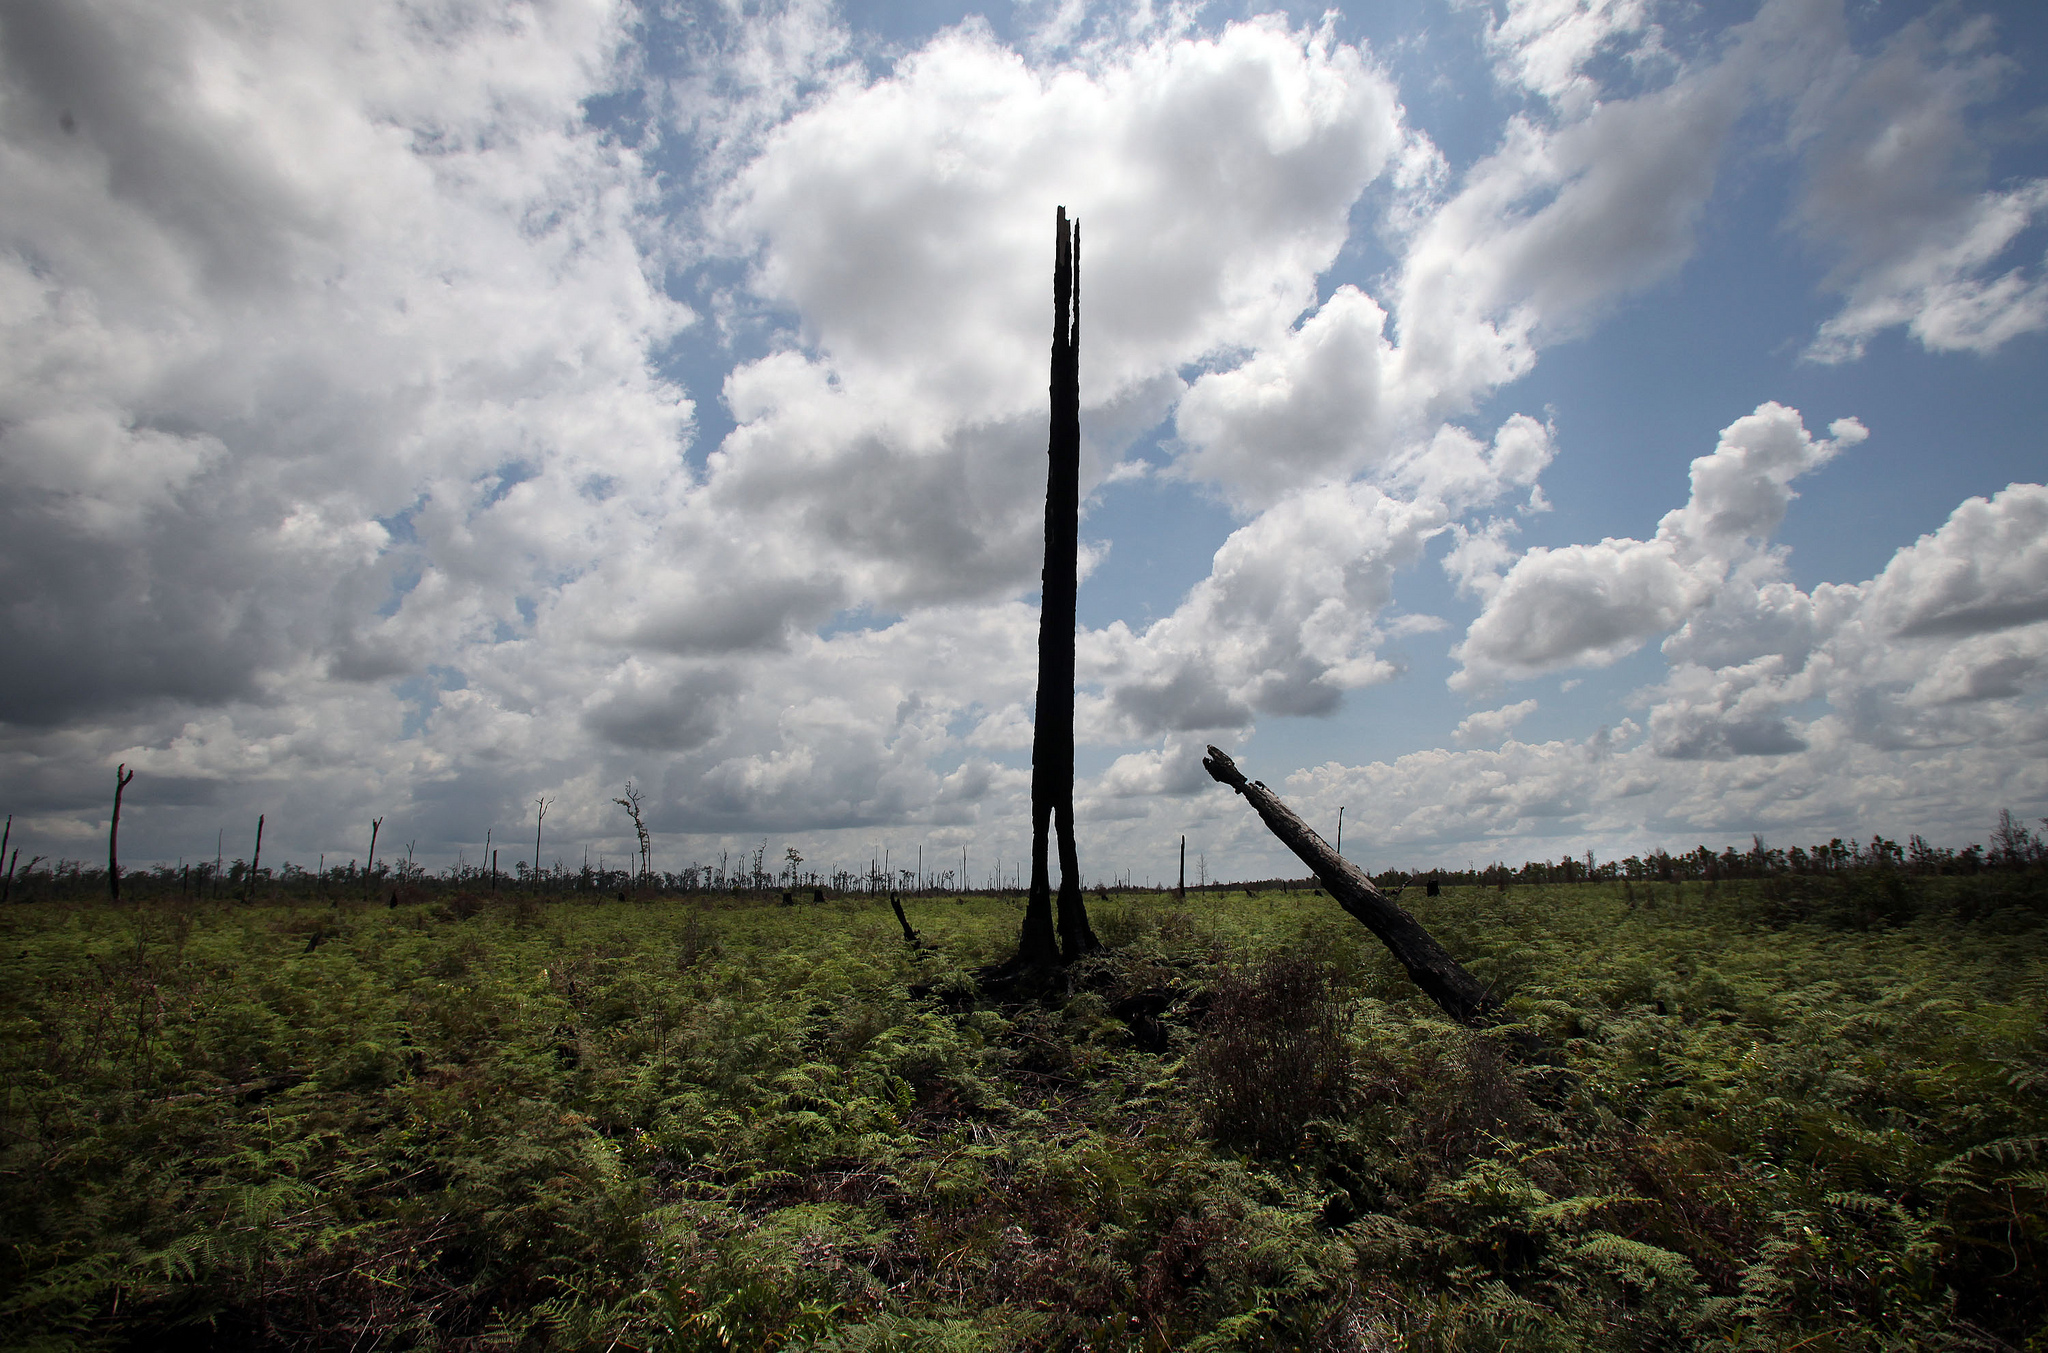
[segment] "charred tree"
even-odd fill
[[[1276,837],[1310,868],[1337,903],[1374,933],[1406,970],[1410,978],[1452,1018],[1466,1024],[1480,1022],[1498,1006],[1486,987],[1458,964],[1412,915],[1381,892],[1364,872],[1343,859],[1261,782],[1247,781],[1230,756],[1212,745],[1202,765],[1212,777],[1247,798]]]
[[[892,889],[890,893],[890,903],[903,934],[906,945],[914,949],[920,949],[924,947],[920,937],[908,921],[896,890]]]
[[[533,880],[534,891],[538,893],[541,889],[541,854],[542,826],[545,814],[554,801],[552,797],[543,795],[537,798],[536,839],[536,847]]]
[[[1015,967],[1040,967],[1074,959],[1100,946],[1088,922],[1074,837],[1073,806],[1075,644],[1079,494],[1078,333],[1078,221],[1070,224],[1063,206],[1057,211],[1054,289],[1054,331],[1050,368],[1050,422],[1037,695],[1033,748],[1033,835],[1031,883]],[[1061,877],[1055,905],[1050,881],[1049,833],[1056,832]]]
[[[246,881],[244,899],[245,903],[254,900],[260,867],[260,855],[265,818],[264,814],[259,814],[256,835],[248,877]]]
[[[644,822],[642,807],[642,796],[629,779],[626,785],[624,797],[615,798],[613,802],[627,811],[635,829],[638,842],[640,880],[643,885],[648,882],[651,871],[651,835]]]
[[[124,763],[117,767],[117,785],[111,816],[109,842],[109,882],[112,901],[118,903],[120,899],[120,867],[118,861],[118,831],[124,790],[134,778],[134,772],[128,771]],[[8,823],[11,830],[11,815]]]

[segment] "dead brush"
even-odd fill
[[[469,920],[482,913],[487,905],[487,899],[473,892],[463,890],[443,901],[437,909],[439,919],[454,921]],[[396,904],[408,900],[402,894],[402,890],[394,889],[392,896]]]
[[[1250,968],[1227,972],[1217,981],[1199,1042],[1188,1063],[1206,1131],[1220,1143],[1262,1155],[1283,1156],[1296,1149],[1309,1122],[1344,1114],[1354,1097],[1357,1064],[1345,1031],[1345,1010],[1327,965],[1301,954],[1279,953]]]
[[[675,965],[678,971],[687,971],[699,964],[718,957],[723,951],[722,937],[718,929],[707,922],[699,912],[692,911],[675,935]]]
[[[1549,1136],[1562,1126],[1531,1103],[1508,1056],[1492,1037],[1469,1033],[1452,1044],[1427,1046],[1401,1068],[1398,1078],[1407,1082],[1405,1136],[1423,1155],[1441,1162],[1444,1168],[1457,1168],[1502,1138]]]

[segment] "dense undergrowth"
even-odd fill
[[[884,904],[450,902],[406,907],[43,904],[0,912],[0,1338],[32,1348],[1147,1349],[2048,1349],[2048,897],[2036,876],[1474,888],[1404,899],[1473,970],[1509,993],[1514,1026],[1479,1035],[1443,1022],[1364,932],[1318,895],[1134,897],[1094,906],[1108,954],[1077,971],[1067,997],[1007,1010],[977,1002],[968,973],[1014,943],[1018,905],[991,897],[911,903],[926,951],[908,950]]]

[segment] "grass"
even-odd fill
[[[1478,974],[1509,993],[1514,1026],[1480,1035],[1444,1022],[1356,924],[1314,894],[1135,896],[1093,906],[1108,952],[1054,1002],[1001,1009],[976,1001],[969,972],[1013,946],[1021,906],[1003,897],[907,901],[927,951],[907,949],[885,902],[497,900],[470,897],[404,906],[39,903],[0,915],[0,1338],[19,1348],[1214,1349],[2048,1349],[2048,907],[2037,877],[1553,885],[1402,898]]]

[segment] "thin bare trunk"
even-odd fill
[[[545,813],[554,800],[547,796],[539,796],[536,801],[537,807],[536,830],[536,848],[533,879],[533,885],[536,892],[540,892],[540,871],[542,828]]]
[[[128,771],[124,763],[117,767],[117,784],[110,824],[109,847],[109,882],[112,901],[118,903],[120,899],[120,868],[118,860],[118,833],[123,795],[127,786],[134,778],[134,772]]]
[[[245,888],[245,902],[253,900],[260,863],[260,855],[265,817],[260,813],[248,879]]]

